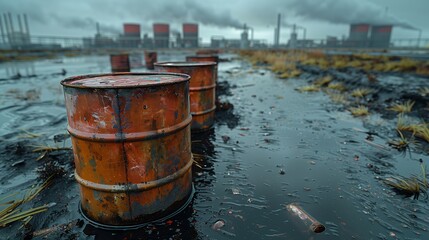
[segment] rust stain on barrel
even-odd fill
[[[68,78],[61,82],[64,88],[65,99],[68,121],[68,130],[71,134],[75,165],[75,177],[80,185],[81,195],[81,208],[86,217],[96,222],[107,225],[124,225],[137,224],[161,217],[172,211],[187,200],[192,190],[190,134],[190,124],[191,120],[189,96],[189,76],[182,74],[156,73],[118,73],[114,74],[91,75]]]
[[[155,69],[162,72],[184,73],[191,76],[190,85],[190,96],[192,120],[191,129],[194,131],[208,130],[214,123],[215,105],[215,89],[216,85],[215,78],[215,70],[216,62],[160,62],[155,64]]]
[[[127,54],[113,54],[115,55],[110,55],[111,71],[114,72],[130,72],[130,68],[129,55]]]

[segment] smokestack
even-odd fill
[[[5,45],[6,43],[5,32],[4,32],[2,20],[1,15],[0,17],[0,32],[2,36],[2,41]]]
[[[19,29],[20,33],[24,34],[23,29],[22,22],[21,21],[21,17],[18,13],[17,16],[17,18],[19,26]]]
[[[276,35],[275,42],[275,46],[279,46],[280,40],[280,31],[281,19],[281,15],[279,12],[277,20],[277,27],[275,37]]]
[[[11,44],[10,29],[8,21],[7,15],[5,12],[3,15],[5,23],[5,26],[6,36],[9,44]]]
[[[24,16],[24,20],[25,30],[26,33],[28,38],[30,38],[29,26],[28,25],[27,16],[26,14],[22,15]]]
[[[100,35],[100,27],[98,22],[96,22],[96,29],[97,35]]]
[[[21,43],[22,45],[25,40],[23,29],[22,23],[21,21],[21,17],[18,13],[17,16],[17,17],[19,28],[19,34],[18,36],[20,45]]]
[[[15,41],[14,36],[14,28],[12,18],[12,16],[10,12],[8,13],[9,25],[10,29],[8,30],[10,30],[9,35],[10,33],[10,41],[11,45],[13,45]]]

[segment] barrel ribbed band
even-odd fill
[[[212,89],[216,87],[216,84],[212,84],[212,85],[205,86],[195,87],[191,87],[188,89],[192,92],[193,91],[198,91]]]
[[[172,134],[183,129],[189,125],[192,120],[192,115],[189,115],[187,119],[175,125],[168,127],[150,131],[139,132],[125,133],[120,134],[102,133],[93,133],[86,132],[71,128],[69,125],[67,129],[71,136],[79,139],[91,141],[96,142],[123,142],[127,141],[128,142],[146,140],[167,136]]]
[[[97,191],[115,193],[121,193],[136,192],[148,190],[162,186],[172,182],[180,178],[186,174],[191,168],[193,163],[193,158],[182,168],[172,174],[160,179],[155,180],[136,184],[131,183],[112,185],[97,183],[89,181],[84,179],[80,176],[78,174],[75,169],[75,178],[77,182],[83,186]]]
[[[215,105],[214,107],[213,107],[210,109],[203,111],[195,112],[191,112],[191,114],[196,116],[200,115],[204,115],[209,113],[215,111],[216,107]]]

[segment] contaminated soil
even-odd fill
[[[427,77],[408,73],[371,72],[370,78],[367,72],[352,68],[340,69],[297,66],[303,72],[298,78],[280,79],[263,65],[255,66],[235,54],[223,53],[219,64],[218,95],[215,126],[208,131],[192,135],[192,149],[196,163],[192,168],[195,193],[189,205],[175,216],[132,230],[104,230],[90,224],[79,212],[79,187],[74,178],[73,154],[69,137],[66,130],[67,120],[62,89],[59,83],[64,77],[110,71],[109,56],[68,57],[22,62],[0,63],[0,198],[16,192],[13,198],[20,198],[35,184],[51,179],[50,185],[20,208],[25,209],[50,204],[47,210],[34,216],[26,224],[15,222],[0,228],[0,239],[331,239],[429,239],[429,206],[427,194],[423,188],[419,197],[402,194],[386,184],[384,180],[390,177],[422,177],[421,165],[428,164],[428,143],[421,139],[414,139],[404,151],[399,151],[388,144],[397,137],[397,114],[387,109],[395,103],[411,100],[415,102],[412,112],[407,114],[408,121],[423,121],[428,119],[428,96],[420,94],[419,90],[429,85]],[[349,89],[368,88],[372,92],[357,100],[346,95],[347,104],[332,101],[330,92],[323,88],[315,92],[304,92],[299,89],[329,75],[334,82],[340,82]],[[311,232],[309,224],[287,210],[287,204],[295,203],[325,226],[325,231],[318,233]],[[159,61],[180,60],[195,53],[184,51],[158,53]],[[362,117],[352,117],[348,107],[363,103],[368,106],[370,115]],[[132,71],[146,71],[145,67],[137,64]]]

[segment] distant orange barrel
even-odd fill
[[[145,55],[146,68],[152,70],[154,69],[154,63],[157,62],[157,52],[153,51],[147,51],[146,50]]]
[[[138,224],[163,217],[186,205],[192,194],[191,155],[190,123],[192,118],[190,114],[189,87],[189,76],[182,74],[156,73],[117,73],[71,77],[62,81],[68,118],[68,130],[71,136],[75,165],[75,178],[80,185],[81,197],[81,208],[84,216],[93,222],[109,226],[124,226]]]
[[[110,55],[111,71],[114,72],[130,72],[130,66],[129,55],[127,54],[117,54],[113,55]]]
[[[190,85],[190,96],[192,120],[191,127],[191,131],[199,131],[209,129],[214,124],[215,104],[215,89],[216,85],[215,80],[215,70],[216,62],[159,62],[155,64],[155,69],[162,72],[184,73],[191,76]]]
[[[193,56],[187,56],[186,59],[187,62],[216,62],[215,71],[215,81],[217,84],[218,73],[218,69],[219,57],[216,55],[197,55]]]

